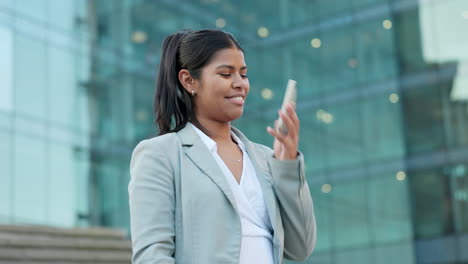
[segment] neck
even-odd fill
[[[232,142],[231,135],[231,122],[227,122],[225,123],[209,120],[204,119],[202,118],[198,118],[197,120],[203,128],[207,130],[208,134],[208,136],[212,139],[217,143],[228,143]]]

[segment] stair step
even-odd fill
[[[75,250],[65,249],[39,249],[31,248],[27,249],[7,248],[2,247],[0,250],[0,261],[36,261],[40,261],[49,263],[64,262],[62,263],[77,262],[82,263],[89,262],[100,263],[104,262],[121,263],[130,263],[131,257],[131,252],[112,251],[104,250],[81,250],[73,249]]]
[[[75,238],[71,237],[47,236],[31,236],[24,234],[10,234],[0,233],[0,247],[38,248],[71,248],[84,249],[88,248],[93,249],[102,249],[125,250],[131,250],[131,242],[127,240],[119,239],[112,240],[108,239],[87,238],[79,237]]]
[[[61,228],[45,226],[30,226],[8,225],[0,225],[0,234],[4,233],[23,234],[27,234],[30,236],[37,235],[60,236],[67,237],[65,236],[74,237],[85,237],[105,239],[121,239],[125,238],[125,233],[123,230],[119,230],[107,228]]]
[[[101,261],[97,262],[93,261],[50,261],[52,260],[40,261],[20,260],[5,260],[7,261],[0,260],[0,264],[130,264],[130,260],[122,261],[110,261],[112,262]]]
[[[127,240],[124,231],[107,228],[73,228],[69,229],[45,226],[0,225],[0,264],[112,264],[127,264],[131,263],[131,242]]]

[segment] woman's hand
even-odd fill
[[[287,134],[283,134],[276,129],[270,128],[272,127],[267,127],[267,132],[275,138],[273,146],[275,158],[281,160],[292,160],[296,159],[297,155],[298,146],[299,138],[300,122],[292,104],[288,104],[286,108],[286,113],[281,112],[281,110],[278,111],[280,117],[286,125],[288,131]],[[275,125],[276,126],[276,120]]]

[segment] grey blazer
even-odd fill
[[[233,194],[224,175],[206,146],[192,126],[188,125],[177,133],[170,133],[140,142],[134,150],[130,165],[131,178],[128,189],[129,193],[133,257],[132,261],[136,264],[150,263],[233,264],[239,263],[242,233],[241,224]],[[316,225],[312,201],[308,185],[305,179],[302,153],[296,160],[282,161],[273,158],[273,151],[268,147],[251,142],[238,130],[232,128],[234,132],[244,144],[254,166],[266,201],[267,209],[274,230],[273,247],[275,264],[283,263],[283,258],[299,261],[305,260],[311,253],[315,245],[316,237]]]

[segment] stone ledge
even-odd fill
[[[38,236],[31,236],[26,234],[0,233],[0,248],[5,247],[32,248],[65,248],[88,249],[102,249],[125,250],[131,250],[131,242],[128,240],[123,240],[122,238],[113,240],[108,239],[73,237],[68,237],[48,236],[44,235]]]
[[[9,260],[3,261],[5,260],[0,260],[0,264],[130,264],[130,261],[127,260],[123,261],[110,261],[112,262],[102,261],[98,262],[92,261],[53,261],[53,262],[49,260],[43,261],[37,260],[39,261],[23,260]]]
[[[85,262],[94,262],[98,263],[105,262],[123,262],[130,263],[132,253],[128,252],[98,250],[96,251],[86,250],[52,249],[27,249],[5,248],[0,248],[0,261],[40,261],[50,263],[54,263],[61,262],[68,263],[69,261],[82,263]]]
[[[15,225],[0,225],[0,233],[16,233],[14,234],[24,233],[30,235],[39,235],[62,236],[85,237],[94,237],[114,239],[123,239],[126,235],[124,231],[122,230],[107,228],[63,228],[44,226]]]

